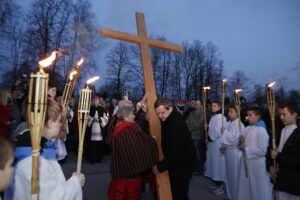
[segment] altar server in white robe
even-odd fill
[[[74,172],[70,179],[66,180],[62,170],[56,159],[55,143],[51,139],[58,137],[61,129],[61,116],[62,108],[60,104],[48,98],[48,102],[45,123],[42,133],[40,156],[39,162],[38,199],[65,200],[82,200],[82,189],[85,179],[83,174]],[[20,131],[20,133],[17,137],[17,141],[15,153],[15,166],[13,182],[5,192],[4,199],[25,200],[31,200],[31,187],[32,165],[30,134],[29,130],[25,131]]]
[[[267,150],[269,138],[264,121],[260,119],[262,115],[258,107],[254,107],[247,110],[247,114],[248,120],[250,125],[245,128],[244,134],[240,136],[240,143],[241,141],[240,149],[246,152],[246,158],[248,170],[248,177],[245,176],[244,163],[242,161],[242,168],[240,171],[240,186],[238,192],[238,199],[249,200],[272,200],[272,185],[270,181],[270,177],[266,169],[266,162],[265,157]]]
[[[276,160],[278,166],[274,188],[276,192],[276,200],[300,200],[300,186],[299,182],[300,178],[300,130],[296,123],[297,111],[298,109],[296,104],[287,102],[279,106],[280,117],[282,121],[285,126],[282,130],[279,144],[278,149],[272,151],[272,158]],[[275,170],[269,170],[272,172]]]
[[[226,178],[226,182],[228,190],[227,192],[230,197],[231,200],[238,200],[238,194],[239,182],[240,170],[242,170],[241,166],[242,158],[242,153],[239,149],[239,142],[240,130],[239,123],[241,126],[241,132],[243,132],[245,128],[243,124],[238,118],[236,110],[234,106],[230,106],[228,115],[230,119],[230,120],[225,128],[225,129],[221,131],[223,132],[222,139],[223,146],[222,147],[222,152],[224,152],[225,160]]]
[[[211,105],[212,109],[212,111],[214,114],[211,118],[209,122],[208,129],[208,137],[209,139],[207,153],[207,162],[206,169],[204,175],[212,179],[219,187],[215,193],[218,194],[224,193],[223,186],[224,185],[220,182],[225,182],[225,165],[224,154],[220,153],[220,149],[222,145],[222,134],[221,132],[222,124],[221,103],[218,101],[213,101]],[[224,123],[226,126],[226,119],[224,116]]]

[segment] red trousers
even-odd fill
[[[108,200],[140,200],[141,198],[141,181],[142,181],[141,177],[139,177],[135,179],[117,178],[115,179],[113,178],[110,184],[108,192]]]

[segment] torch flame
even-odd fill
[[[77,62],[77,66],[79,66],[83,63],[84,59],[82,58]]]
[[[224,79],[221,81],[226,82],[227,82],[227,79]]]
[[[53,64],[53,62],[56,58],[56,53],[58,53],[57,51],[53,51],[50,57],[47,58],[43,60],[39,61],[39,65],[45,68],[46,67],[52,64]]]
[[[273,82],[269,84],[268,85],[269,88],[272,88],[276,83],[276,81]]]
[[[69,78],[70,76],[70,80],[72,80],[74,75],[77,74],[77,71],[73,71],[71,72]]]
[[[241,89],[236,89],[235,92],[237,94],[241,92],[243,90]]]
[[[101,77],[97,76],[93,76],[95,77],[88,79],[86,83],[89,84],[99,79]]]
[[[211,89],[210,86],[206,86],[208,87],[203,87],[203,90],[210,90]]]

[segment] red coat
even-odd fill
[[[123,121],[119,121],[116,126],[112,135],[111,144],[112,151],[111,166],[111,173],[113,178],[122,178],[138,174],[148,169],[151,169],[158,161],[158,150],[156,145],[156,141],[150,136],[142,132],[137,123],[132,123]]]
[[[7,135],[8,130],[7,127],[6,123],[10,121],[13,121],[14,120],[11,115],[12,111],[12,107],[10,106],[4,106],[0,104],[0,137],[6,137]]]

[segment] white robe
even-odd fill
[[[55,142],[57,147],[57,150],[56,150],[58,157],[57,155],[57,160],[59,161],[64,159],[67,155],[67,152],[64,140],[59,138],[55,138],[57,139],[52,139],[51,141]]]
[[[244,131],[245,139],[245,143],[246,147],[245,150],[247,159],[248,171],[248,178],[245,177],[244,162],[242,162],[242,167],[240,171],[240,185],[238,193],[238,199],[247,200],[272,200],[272,185],[270,181],[270,177],[266,169],[266,165],[265,156],[267,152],[268,143],[269,139],[269,136],[265,128],[256,126],[247,126]]]
[[[241,163],[243,159],[242,154],[242,153],[239,149],[239,138],[240,134],[239,125],[239,120],[237,119],[233,121],[228,122],[224,132],[222,136],[222,142],[226,149],[224,154],[225,158],[226,179],[226,183],[227,187],[228,188],[227,193],[231,200],[238,200],[238,196],[239,180],[240,170],[244,170],[241,167]],[[243,124],[241,122],[241,128],[242,132],[243,132],[245,128]]]
[[[280,191],[276,191],[276,200],[300,200],[300,196],[292,195],[292,194]]]
[[[65,177],[61,168],[59,164],[56,160],[48,160],[40,156],[39,177],[39,192],[38,199],[43,200],[82,200],[82,189],[78,177],[73,176],[66,181]],[[14,173],[13,182],[5,192],[4,199],[11,200],[31,200],[31,187],[32,165],[32,158],[33,157],[29,156],[18,163],[15,168]]]
[[[225,183],[225,163],[224,156],[220,151],[220,149],[222,141],[222,135],[221,131],[222,125],[222,114],[216,114],[211,117],[209,124],[209,128],[208,135],[212,140],[208,145],[207,156],[207,162],[206,169],[204,175],[210,178],[215,181],[224,181]],[[224,116],[224,123],[226,126],[226,120]]]

